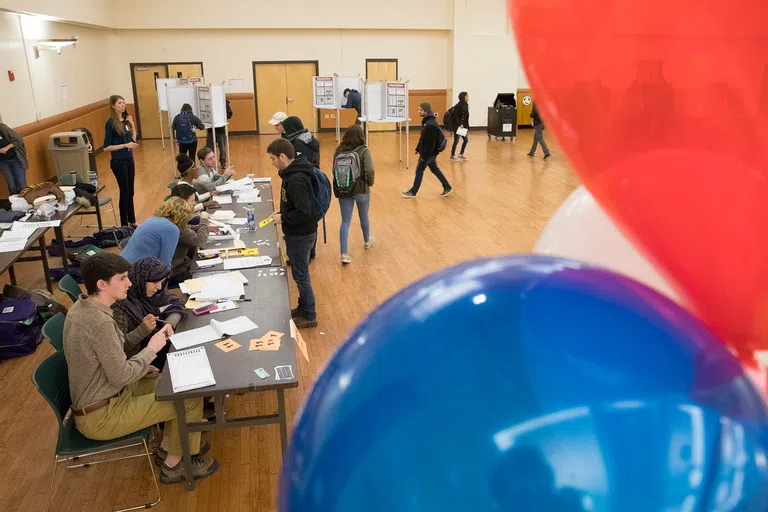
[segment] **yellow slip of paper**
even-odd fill
[[[259,227],[262,228],[274,221],[274,217],[271,216],[267,218],[261,221],[260,220]]]

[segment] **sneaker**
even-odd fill
[[[194,455],[191,462],[192,467],[193,479],[196,480],[202,479],[216,472],[219,466],[218,461],[206,455]],[[161,468],[160,481],[166,484],[179,483],[185,481],[185,474],[184,463],[183,460],[173,467],[169,467],[163,461]]]
[[[160,446],[157,446],[154,450],[155,464],[162,467],[162,463],[166,460],[168,454],[167,451]],[[197,455],[205,455],[210,449],[210,445],[207,441],[203,440],[200,446],[200,450]]]
[[[449,189],[444,189],[442,193],[439,195],[442,197],[446,197],[452,193],[453,191],[453,189],[451,188]]]
[[[300,316],[295,318],[294,319],[294,323],[297,328],[306,328],[317,327],[318,323],[316,317],[315,319],[311,319],[304,316]]]
[[[417,197],[415,196],[417,195],[410,190],[407,191],[403,192],[402,191],[401,196],[404,198],[409,199]]]
[[[352,261],[351,257],[347,254],[343,254],[345,255],[341,255],[341,263],[344,264],[350,264]]]
[[[469,159],[463,155],[459,155],[458,159],[461,161],[466,161]]]
[[[543,159],[546,160],[548,160],[551,156],[551,154],[546,154]]]
[[[369,239],[366,243],[365,241],[365,247],[366,249],[370,249],[374,243],[374,236],[370,234]]]
[[[532,157],[536,156],[532,153],[528,153],[527,156]]]
[[[456,157],[452,155],[450,158],[451,161],[457,161],[461,158]]]

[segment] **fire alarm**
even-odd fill
[[[14,70],[8,70],[8,77],[10,82],[16,81],[15,80],[15,75],[13,71]]]

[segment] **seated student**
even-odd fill
[[[124,351],[125,337],[116,324],[111,307],[116,301],[125,299],[131,283],[128,277],[129,263],[119,255],[105,252],[87,258],[82,265],[83,280],[87,291],[68,312],[64,325],[63,346],[69,373],[69,385],[76,428],[87,438],[98,440],[115,439],[160,422],[166,422],[163,439],[155,454],[161,467],[160,480],[166,484],[185,481],[185,474],[176,411],[173,402],[159,402],[154,398],[158,372],[149,365],[166,345],[173,330],[168,324],[151,337],[146,347],[128,359]],[[196,455],[192,459],[192,469],[196,479],[207,477],[218,469],[218,461],[204,454],[211,448],[206,441],[201,447],[200,433],[189,433],[188,438],[190,452]],[[203,417],[203,402],[200,398],[184,400],[185,417],[188,423],[201,422]]]
[[[215,154],[212,149],[206,146],[200,149],[197,154],[200,164],[197,171],[197,178],[193,180],[192,184],[200,193],[204,193],[208,192],[212,193],[216,191],[216,187],[225,184],[235,173],[234,167],[229,167],[223,171],[223,174],[219,174],[216,164]]]
[[[144,257],[134,263],[128,273],[128,278],[131,284],[125,299],[117,301],[112,307],[114,318],[120,330],[125,336],[125,352],[129,358],[146,347],[152,335],[166,324],[175,329],[179,321],[187,316],[183,301],[176,295],[167,291],[167,280],[171,274],[171,268],[154,257]],[[151,365],[162,370],[165,364],[168,345],[157,354]]]
[[[180,197],[186,201],[195,214],[204,211],[206,207],[218,204],[214,201],[207,201],[204,203],[199,202],[198,195],[194,187],[184,182],[178,182],[171,190],[170,196],[166,197],[166,201],[172,197]]]
[[[185,184],[192,186],[193,180],[189,175],[190,169],[194,166],[194,162],[191,158],[184,154],[180,154],[176,156],[177,170],[179,173],[179,177],[175,184],[177,185],[181,184]],[[212,195],[218,195],[218,192],[214,190],[213,192],[198,193],[196,199],[198,203],[204,203],[210,201]]]
[[[189,224],[192,214],[190,209],[182,228],[180,224],[180,232],[177,245],[172,260],[172,271],[169,283],[170,287],[176,287],[179,283],[191,278],[190,270],[196,250],[203,247],[206,243],[209,235],[209,214],[206,212],[199,212],[199,224]],[[177,199],[185,202],[188,207],[188,202],[180,197],[171,198],[171,200]]]
[[[130,263],[134,263],[143,257],[152,256],[159,258],[163,263],[170,266],[179,241],[180,232],[186,227],[192,215],[192,211],[187,202],[179,197],[172,197],[156,210],[153,217],[141,223],[129,240],[121,255]]]

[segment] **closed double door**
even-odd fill
[[[317,62],[301,62],[259,63],[253,62],[258,130],[260,135],[279,133],[269,122],[276,112],[283,112],[290,116],[296,116],[300,118],[305,127],[312,131],[315,123],[315,110],[313,106],[312,77],[317,75]]]

